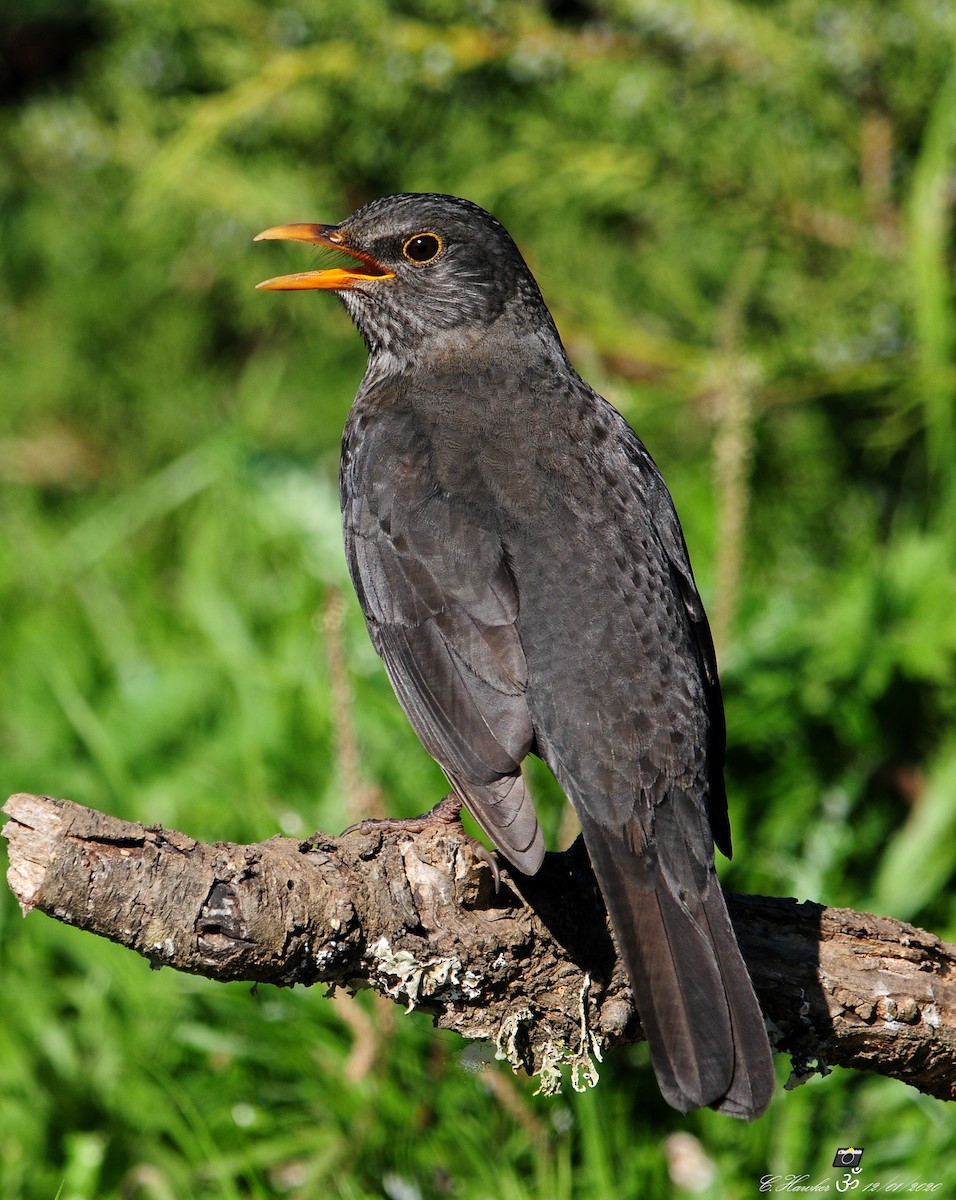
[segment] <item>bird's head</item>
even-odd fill
[[[386,197],[367,204],[337,225],[295,224],[277,226],[260,233],[255,240],[296,240],[342,253],[344,264],[266,280],[257,287],[268,290],[332,290],[339,295],[373,354],[384,353],[400,358],[461,339],[472,342],[494,330],[520,336],[530,327],[554,329],[531,272],[507,231],[492,215],[471,202],[453,196],[408,193]]]

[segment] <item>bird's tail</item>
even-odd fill
[[[640,831],[628,825],[622,832],[586,818],[582,823],[586,843],[627,971],[661,1091],[668,1103],[683,1113],[702,1106],[749,1120],[765,1112],[775,1087],[771,1054],[762,1015],[734,933],[714,867],[709,837],[705,856],[691,832],[700,825],[695,804],[680,794],[668,798],[691,824],[672,811],[651,845],[630,845]]]

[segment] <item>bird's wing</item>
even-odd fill
[[[709,723],[708,768],[708,812],[713,840],[724,855],[729,858],[733,854],[724,773],[726,746],[726,725],[714,643],[702,601],[697,589],[683,532],[670,495],[655,468],[648,476],[651,485],[648,497],[654,525],[669,563],[672,578],[689,619],[689,628],[698,659]]]
[[[343,508],[347,556],[352,577],[376,649],[382,657],[397,696],[421,742],[440,765],[479,824],[514,866],[526,873],[535,873],[543,857],[545,844],[519,767],[535,741],[525,695],[528,668],[516,627],[518,599],[499,536],[491,529],[481,527],[462,507],[427,489],[421,470],[362,471],[354,464],[376,456],[364,446],[362,455],[343,456]]]

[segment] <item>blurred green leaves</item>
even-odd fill
[[[956,138],[956,67],[952,67],[941,85],[928,120],[923,146],[914,170],[908,208],[910,253],[917,335],[919,340],[921,376],[929,465],[937,478],[944,496],[952,498],[955,434],[953,408],[956,401],[953,373],[953,310],[949,247],[952,237],[952,184]]]

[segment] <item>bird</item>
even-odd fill
[[[255,240],[291,240],[341,252],[340,264],[273,278],[256,285],[264,290],[326,290],[337,294],[367,345],[367,368],[345,425],[339,471],[346,556],[369,633],[408,720],[462,802],[508,864],[526,876],[542,866],[545,844],[521,765],[530,754],[545,761],[576,812],[665,1100],[681,1113],[703,1107],[748,1120],[765,1112],[775,1080],[766,1028],[716,874],[714,846],[730,857],[731,837],[724,777],[725,723],[714,646],[674,503],[653,458],[623,416],[574,370],[538,284],[510,234],[492,214],[467,199],[434,193],[401,193],[368,202],[338,224],[297,223],[267,228]]]

